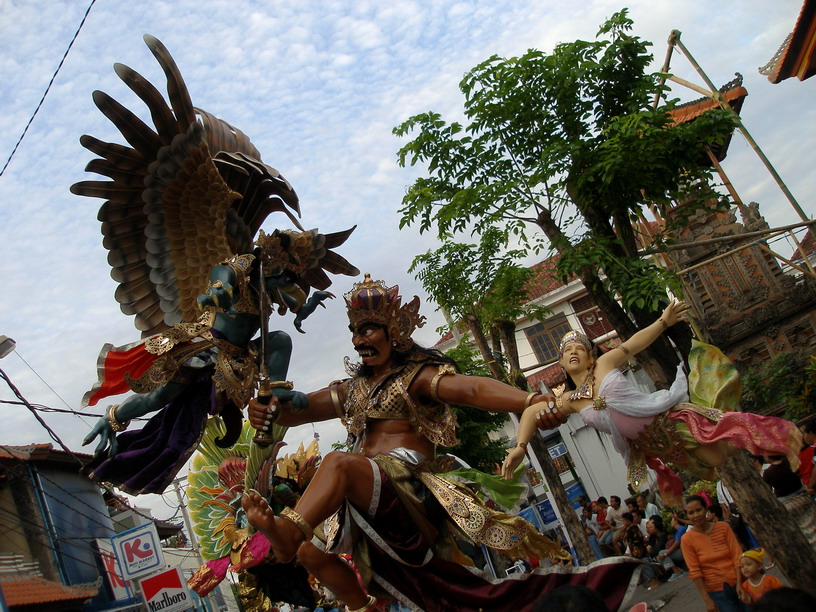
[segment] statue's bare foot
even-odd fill
[[[241,502],[249,523],[264,534],[269,539],[273,553],[279,562],[284,563],[292,562],[299,547],[304,542],[304,537],[299,527],[289,520],[276,517],[266,501],[260,494],[253,490],[243,495]]]

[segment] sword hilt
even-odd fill
[[[259,388],[257,400],[262,404],[269,405],[272,397],[272,387],[268,378],[262,378],[259,384]],[[253,442],[260,447],[265,448],[276,442],[270,431],[266,431],[256,430],[256,433],[253,438]]]

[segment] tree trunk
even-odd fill
[[[506,380],[506,373],[500,363],[498,363],[489,347],[487,340],[482,330],[481,324],[478,318],[471,314],[466,316],[466,320],[474,341],[492,377],[503,382]]]
[[[567,496],[559,475],[552,461],[543,438],[539,435],[534,435],[530,442],[530,449],[537,457],[541,466],[544,478],[557,506],[569,538],[573,545],[580,564],[587,565],[595,560],[584,529]]]
[[[497,354],[502,353],[502,345],[499,330],[496,325],[491,325],[488,331],[489,332],[490,344],[492,348],[493,353]]]
[[[509,370],[509,379],[513,385],[521,389],[528,389],[527,379],[521,371],[518,349],[515,334],[515,321],[499,321],[497,326]]]
[[[762,479],[742,452],[729,459],[718,471],[726,487],[733,498],[740,512],[759,542],[770,554],[777,565],[793,586],[816,596],[816,553],[781,502],[777,499],[772,490]]]
[[[618,303],[606,290],[601,280],[594,271],[586,270],[581,276],[582,282],[600,310],[609,318],[611,324],[623,340],[627,339],[639,330],[636,326]],[[671,360],[667,361],[657,358],[649,348],[638,354],[636,358],[647,374],[655,383],[659,387],[667,387],[674,376],[674,368]],[[571,247],[569,241],[552,218],[548,210],[542,210],[537,219],[537,224],[547,236],[551,243],[560,254]],[[677,364],[675,356],[673,363]]]

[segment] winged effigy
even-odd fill
[[[113,70],[147,106],[153,125],[149,125],[109,95],[95,90],[93,102],[119,131],[127,144],[109,143],[85,134],[79,142],[96,156],[85,169],[107,179],[79,181],[70,188],[77,195],[105,199],[98,214],[113,279],[119,284],[114,295],[124,314],[131,315],[143,338],[123,347],[104,346],[98,360],[99,380],[83,399],[83,405],[93,405],[106,398],[134,391],[122,403],[110,405],[85,439],[84,445],[99,437],[94,459],[84,468],[92,478],[112,484],[132,494],[163,492],[196,448],[209,418],[219,416],[227,427],[218,444],[229,448],[241,433],[242,411],[249,399],[265,391],[294,406],[305,405],[305,397],[286,380],[293,342],[286,332],[268,329],[270,313],[294,314],[294,327],[301,333],[303,321],[333,295],[327,291],[332,282],[327,273],[355,276],[360,272],[334,250],[345,242],[354,229],[325,234],[301,226],[299,200],[293,188],[277,170],[263,162],[259,152],[242,131],[194,105],[179,70],[163,43],[148,34],[143,38],[166,75],[168,101],[151,82],[129,67],[116,63]],[[260,228],[273,212],[294,228],[265,232]],[[140,430],[125,431],[132,419],[154,413]]]

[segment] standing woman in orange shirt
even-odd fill
[[[744,597],[743,580],[739,563],[742,550],[728,524],[721,521],[716,523],[708,521],[706,517],[707,509],[703,498],[699,496],[686,497],[686,511],[691,527],[682,538],[681,547],[688,569],[689,578],[693,580],[705,604],[707,612],[745,612],[747,609],[741,601]]]

